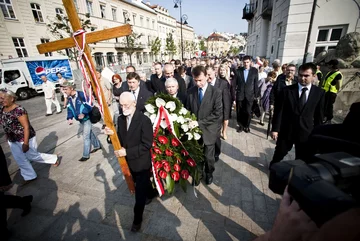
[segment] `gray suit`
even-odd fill
[[[197,118],[199,126],[202,131],[202,137],[205,147],[204,151],[205,159],[205,173],[211,173],[214,171],[215,155],[215,143],[218,136],[220,135],[221,125],[223,117],[222,92],[209,84],[208,85],[201,103],[201,105],[199,101],[199,91],[197,86],[195,86],[189,90],[187,98],[186,107],[189,111],[195,114]]]

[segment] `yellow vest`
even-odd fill
[[[338,74],[340,74],[341,75],[341,79],[339,80],[339,84],[340,88],[342,85],[342,81],[343,77],[341,73],[340,71],[337,71],[335,72],[329,76],[329,74],[327,74],[323,83],[323,89],[327,92],[329,91],[336,94],[337,92],[338,94],[338,90],[336,89],[336,85],[331,85],[331,83]]]
[[[317,70],[316,72],[316,76],[319,72],[320,73],[321,79],[319,79],[320,82],[323,76],[322,72],[319,70]]]

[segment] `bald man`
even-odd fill
[[[174,75],[174,67],[169,63],[168,63],[164,65],[164,70],[163,77],[160,79],[158,79],[154,78],[151,83],[152,87],[153,90],[157,93],[167,93],[165,86],[165,83],[166,79],[171,78],[175,78],[178,82],[179,88],[179,92],[185,94],[186,92],[186,85],[184,79],[182,78],[178,75]]]

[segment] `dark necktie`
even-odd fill
[[[136,101],[136,95],[134,90],[133,93],[134,96]]]
[[[305,87],[303,89],[302,87],[302,92],[300,96],[299,107],[300,105],[300,109],[301,111],[304,107],[306,103],[306,92],[308,89],[309,88]]]
[[[199,88],[199,100],[200,104],[201,104],[203,97],[203,89],[201,88]]]

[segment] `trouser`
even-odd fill
[[[332,120],[333,116],[333,109],[335,101],[336,100],[337,94],[330,92],[326,92],[325,95],[325,105],[324,116],[325,116],[327,121]]]
[[[265,109],[261,106],[260,107],[261,112],[260,121],[262,123],[264,123],[264,120],[266,113]]]
[[[83,156],[84,158],[88,158],[90,157],[90,153],[91,145],[93,145],[94,149],[100,148],[100,142],[92,130],[92,124],[90,120],[87,120],[82,123],[80,123],[83,127],[83,139],[84,143],[83,152]]]
[[[37,176],[30,162],[30,161],[39,162],[37,163],[55,164],[58,158],[57,155],[52,154],[40,153],[37,150],[37,146],[36,137],[32,137],[34,138],[29,139],[29,150],[25,153],[23,153],[22,148],[23,142],[12,142],[8,141],[12,154],[20,169],[20,172],[25,181],[35,179]]]
[[[214,164],[215,166],[215,144],[211,144],[213,145],[204,145],[204,149],[205,163],[205,173],[209,173],[211,174],[213,173],[215,169]]]
[[[19,196],[7,195],[3,194],[5,193],[0,192],[0,232],[1,236],[5,235],[5,234],[7,227],[7,211],[6,209],[12,208],[17,208],[21,209],[25,208],[26,202],[24,202],[23,198]]]
[[[12,183],[8,170],[7,162],[2,148],[0,145],[0,187],[4,187],[10,185]]]
[[[237,102],[237,109],[236,107],[237,115],[237,121],[241,129],[242,128],[248,128],[250,125],[251,117],[251,113],[253,102],[254,101],[249,101],[246,99]]]
[[[55,104],[56,108],[56,111],[59,112],[61,111],[61,108],[58,100],[57,99],[56,95],[54,99],[49,98],[45,98],[45,101],[47,109],[46,113],[48,114],[52,114],[52,103]]]
[[[142,222],[142,218],[146,202],[146,198],[149,197],[150,199],[150,192],[152,191],[150,179],[150,170],[143,170],[145,171],[135,172],[131,172],[135,185],[135,198],[134,215],[134,219],[133,223],[136,225],[140,224]]]
[[[273,157],[273,158],[270,164],[271,165],[278,162],[282,161],[283,159],[292,148],[294,143],[295,145],[295,159],[305,159],[309,157],[309,152],[307,142],[295,142],[292,140],[288,140],[278,139],[276,143],[275,151]]]
[[[216,140],[215,147],[215,152],[214,150],[215,156],[214,154],[215,158],[219,158],[219,157],[221,153],[221,140],[219,136]]]

